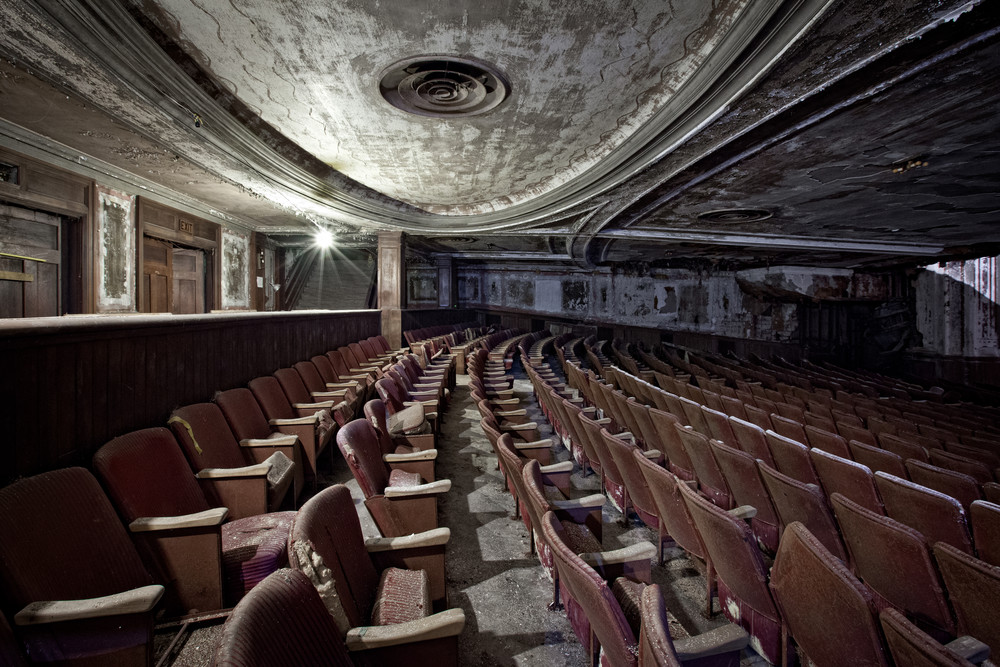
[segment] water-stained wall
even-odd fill
[[[923,338],[923,349],[937,354],[967,357],[1000,357],[1000,346],[998,342],[998,283],[1000,279],[997,272],[998,256],[930,265],[918,274],[914,282],[916,293],[917,327]]]
[[[223,261],[221,269],[222,303],[222,309],[250,309],[250,241],[248,235],[224,228],[222,238],[222,255]]]
[[[465,267],[458,270],[458,290],[459,306],[464,308],[489,307],[573,318],[583,322],[655,328],[674,331],[707,333],[723,336],[780,342],[795,341],[798,333],[797,308],[794,303],[771,302],[742,292],[732,272],[710,272],[681,269],[654,270],[645,275],[630,275],[605,269],[592,271],[480,268]]]

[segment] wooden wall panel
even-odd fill
[[[379,332],[379,311],[324,312],[319,311],[168,316],[95,316],[0,322],[0,357],[8,361],[4,382],[0,384],[0,419],[6,436],[0,441],[0,484],[57,467],[89,464],[94,451],[111,438],[132,430],[164,424],[173,408],[190,403],[210,400],[216,391],[244,385],[253,378]]]

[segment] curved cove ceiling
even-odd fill
[[[308,0],[281,4],[268,0],[130,0],[225,88],[281,133],[325,163],[370,188],[434,214],[474,216],[525,203],[580,176],[650,122],[734,32],[742,16],[766,13],[771,3],[754,0],[720,0],[714,3],[667,3],[660,1],[585,0],[555,4],[542,0],[514,0],[483,3],[445,3],[434,0]],[[493,65],[511,84],[508,99],[485,114],[460,118],[433,118],[408,114],[386,103],[378,84],[388,67],[406,58],[437,54],[471,58]]]

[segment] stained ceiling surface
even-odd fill
[[[89,156],[131,175],[138,187],[164,192],[234,223],[296,243],[317,227],[331,227],[343,238],[367,244],[378,229],[403,229],[422,252],[450,253],[466,261],[496,261],[501,250],[509,260],[593,265],[626,262],[758,265],[789,262],[831,266],[893,266],[993,251],[1000,242],[1000,74],[1000,14],[988,3],[943,0],[873,3],[857,0],[720,0],[714,3],[510,0],[487,3],[425,0],[305,0],[291,4],[259,0],[0,0],[0,142],[78,164]],[[406,113],[384,100],[378,82],[391,71],[415,81],[412,93],[443,104],[496,87],[496,81],[417,72],[410,63],[420,57],[458,59],[491,67],[508,87],[506,100],[478,115],[440,118]]]

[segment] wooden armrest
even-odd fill
[[[500,430],[516,431],[533,430],[537,430],[538,425],[534,422],[529,422],[522,424],[500,424]]]
[[[336,399],[342,399],[346,396],[347,389],[341,389],[343,390],[315,392],[310,392],[311,397],[318,402],[324,402],[328,400],[333,401]]]
[[[544,466],[540,466],[539,470],[543,475],[548,474],[572,472],[573,468],[573,461],[565,461]],[[538,441],[534,443],[526,443],[534,445],[542,441]]]
[[[619,564],[636,561],[648,560],[656,556],[656,547],[648,542],[641,542],[615,550],[580,554],[581,559],[590,566],[595,568],[606,565]]]
[[[319,419],[315,413],[304,417],[291,418],[271,419],[268,423],[273,426],[296,425],[304,425],[313,424]]]
[[[298,438],[294,435],[277,433],[267,438],[263,438],[245,439],[240,441],[240,446],[245,447],[278,447],[294,445]]]
[[[325,385],[328,390],[343,390],[350,389],[354,390],[359,388],[361,384],[360,382],[326,382]]]
[[[562,501],[554,501],[550,502],[551,507],[557,510],[569,510],[573,509],[598,508],[603,507],[605,499],[604,494],[593,494],[582,498]]]
[[[430,407],[436,409],[438,405],[438,400],[426,400],[424,401],[404,401],[404,406],[422,405],[426,408]],[[425,417],[429,417],[428,416],[425,410]]]
[[[552,439],[543,439],[530,442],[513,442],[515,449],[520,450],[544,448],[552,447]]]
[[[602,425],[610,424],[612,420],[611,419],[610,417],[605,417],[595,420],[594,420],[597,424]]]
[[[674,641],[674,647],[678,660],[681,664],[701,658],[706,658],[716,655],[740,651],[749,644],[749,634],[739,626],[734,624],[727,624],[699,635],[682,638]]]
[[[456,636],[462,633],[465,623],[465,615],[462,609],[448,609],[448,610],[417,620],[383,626],[356,627],[349,630],[346,636],[345,641],[349,651],[360,651]]]
[[[383,461],[387,463],[400,463],[412,461],[419,461],[436,460],[437,456],[437,449],[429,449],[427,450],[419,451],[406,454],[399,454],[391,453],[383,455]]]
[[[441,494],[450,490],[451,486],[451,481],[446,479],[419,485],[411,486],[405,486],[387,487],[384,491],[384,495],[387,499],[398,498],[405,498],[409,497],[433,494]]]
[[[150,585],[102,597],[76,600],[40,601],[31,603],[15,614],[14,620],[16,625],[21,626],[43,624],[93,618],[150,612],[164,593],[164,587],[160,585]]]
[[[634,443],[635,439],[633,433],[627,431],[614,434],[613,435],[618,438],[624,440]]]
[[[366,381],[370,378],[368,374],[359,374],[357,375],[348,375],[338,376],[342,379],[354,380],[359,381]]]
[[[335,405],[333,399],[328,401],[310,403],[295,403],[291,405],[294,409],[322,411],[322,410],[331,408]]]
[[[353,373],[370,373],[382,370],[378,366],[370,366],[369,367],[355,368],[350,368],[349,371]]]
[[[741,520],[748,520],[754,518],[757,514],[757,509],[750,505],[744,505],[728,510],[729,514]]]
[[[659,450],[653,449],[651,450],[646,450],[641,452],[644,457],[651,460],[656,460],[660,459],[663,455]]]
[[[206,468],[196,473],[196,478],[207,479],[233,477],[249,477],[266,476],[270,470],[271,465],[265,462],[258,464],[236,468]]]
[[[495,410],[494,414],[499,417],[506,417],[527,416],[527,410],[523,408],[521,409],[504,411],[500,410]]]
[[[505,399],[497,399],[490,401],[491,404],[496,406],[520,404],[520,399],[516,397]]]
[[[198,527],[203,527],[221,525],[228,516],[229,508],[219,507],[200,512],[185,515],[165,517],[140,517],[131,522],[128,527],[131,532],[135,533]]]
[[[427,547],[432,546],[438,546],[447,544],[450,538],[450,528],[442,527],[431,530],[400,537],[392,537],[370,538],[365,541],[366,550],[370,553]]]

